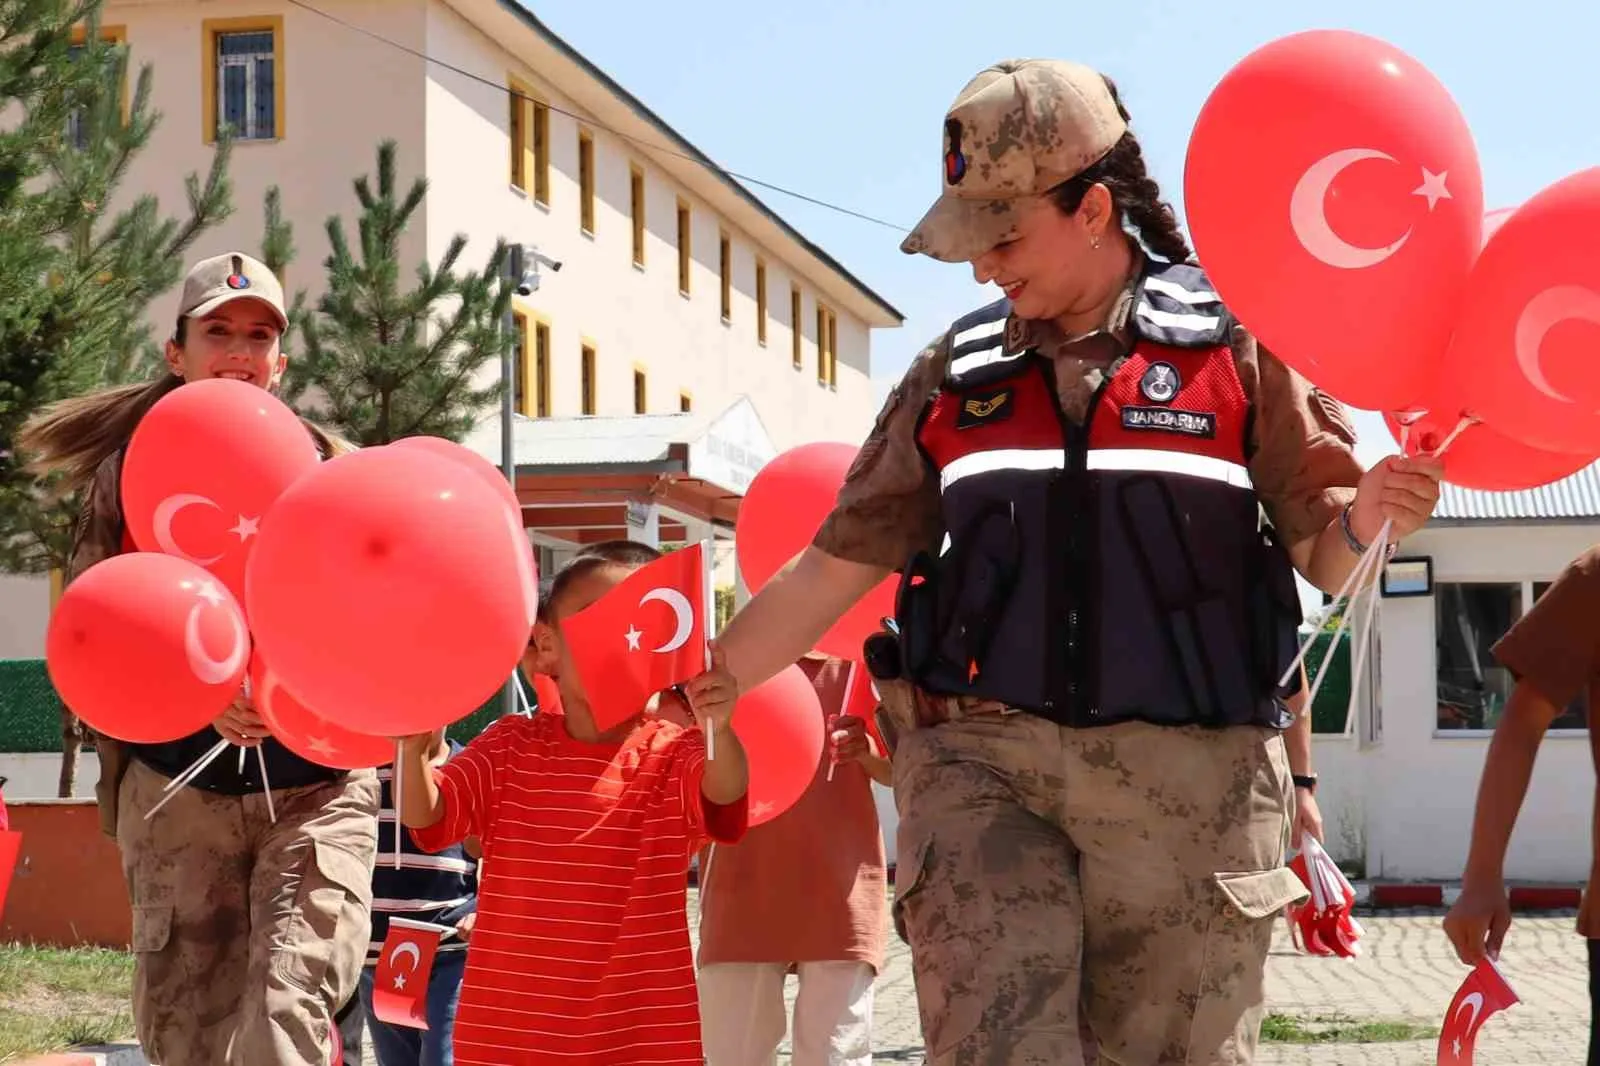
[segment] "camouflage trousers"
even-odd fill
[[[133,1007],[138,1039],[149,1059],[161,1066],[322,1066],[331,1060],[333,1015],[355,992],[369,938],[379,787],[374,772],[360,771],[330,784],[273,791],[276,821],[270,820],[264,795],[226,796],[186,787],[148,821],[144,816],[160,799],[168,779],[135,759],[128,767],[119,789],[117,836],[132,905],[132,944],[135,960]]]
[[[1126,1066],[1243,1066],[1253,1059],[1263,1008],[1263,978],[1274,915],[1307,892],[1284,865],[1292,799],[1285,747],[1277,732],[1248,726],[1217,731],[1128,723],[1089,730],[1069,729],[1025,713],[974,715],[902,735],[893,759],[898,816],[896,928],[910,946],[929,1066],[1073,1066],[1098,1062]]]

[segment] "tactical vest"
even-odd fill
[[[1229,348],[1233,321],[1196,266],[1153,264],[1138,286],[1132,317],[1133,350],[1112,364],[1080,427],[1061,413],[1051,361],[1030,350],[1011,354],[1001,345],[1009,304],[999,301],[954,323],[947,376],[921,416],[917,444],[939,478],[945,541],[939,554],[918,553],[904,571],[897,607],[903,670],[928,692],[995,700],[1076,727],[1138,719],[1159,724],[1287,726],[1276,683],[1294,654],[1298,599],[1288,558],[1265,519],[1247,471],[1252,412]]]

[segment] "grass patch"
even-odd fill
[[[1260,1038],[1265,1042],[1304,1044],[1344,1043],[1361,1044],[1403,1042],[1434,1038],[1439,1034],[1437,1026],[1405,1020],[1359,1020],[1341,1015],[1325,1015],[1301,1017],[1272,1012],[1263,1019]]]
[[[0,1063],[77,1046],[106,1043],[129,1038],[133,1031],[130,1000],[133,963],[129,953],[97,948],[62,949],[0,943],[0,1055]]]

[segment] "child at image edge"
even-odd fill
[[[1600,730],[1594,716],[1600,694],[1600,547],[1593,547],[1574,560],[1492,649],[1492,654],[1517,682],[1490,744],[1479,789],[1461,894],[1444,921],[1445,930],[1462,962],[1475,965],[1486,955],[1497,958],[1512,917],[1502,870],[1512,832],[1532,775],[1539,746],[1549,726],[1579,695],[1586,698],[1591,751],[1596,767],[1600,769]],[[1600,797],[1596,796],[1596,815],[1591,820],[1592,867],[1576,923],[1577,934],[1587,939],[1591,1019],[1588,1066],[1600,1066],[1600,897]]]
[[[711,669],[683,687],[700,729],[687,729],[644,710],[604,732],[596,728],[591,699],[575,670],[561,636],[561,620],[592,604],[640,566],[638,544],[627,544],[621,561],[585,552],[556,575],[533,638],[554,662],[562,712],[501,718],[442,768],[429,769],[423,756],[432,735],[404,739],[401,817],[420,847],[434,851],[475,835],[485,854],[476,921],[453,1035],[456,1066],[518,1066],[525,1063],[701,1064],[703,1060],[686,901],[688,858],[708,840],[735,844],[745,832],[747,771],[744,752],[729,724],[737,692],[713,644]],[[703,730],[714,731],[716,758],[706,760]]]

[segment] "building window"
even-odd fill
[[[802,296],[800,289],[796,286],[791,286],[790,318],[792,346],[792,364],[796,370],[803,368]]]
[[[512,185],[523,190],[527,189],[530,160],[529,124],[530,102],[526,95],[526,90],[513,81],[509,86],[508,138],[510,158],[510,177]]]
[[[595,207],[596,189],[595,166],[595,148],[592,134],[580,130],[578,144],[580,200],[580,228],[585,234],[593,235],[595,231]]]
[[[511,385],[513,396],[513,408],[517,413],[529,415],[528,398],[532,393],[532,369],[527,360],[529,323],[526,315],[519,311],[513,311],[513,319],[514,325],[512,333],[513,355],[513,373]]]
[[[836,374],[837,360],[836,355],[837,325],[834,313],[819,303],[816,312],[817,381],[819,385],[823,385],[831,388],[836,387]]]
[[[646,236],[646,195],[645,175],[639,167],[633,165],[630,169],[630,208],[632,227],[632,261],[635,266],[641,267],[645,266]]]
[[[757,334],[758,343],[764,347],[767,343],[767,326],[768,314],[767,291],[767,272],[765,263],[758,258],[755,267],[755,287]]]
[[[1490,655],[1490,648],[1524,612],[1523,589],[1520,583],[1440,583],[1434,585],[1436,650],[1437,728],[1441,730],[1471,729],[1492,730],[1498,722],[1515,681]]]
[[[581,348],[581,413],[585,415],[593,415],[597,413],[597,390],[596,386],[597,364],[596,347],[591,343],[584,343]]]
[[[1549,729],[1568,729],[1580,730],[1588,728],[1588,697],[1589,685],[1585,684],[1582,690],[1550,725]],[[1536,603],[1549,588],[1551,583],[1547,582],[1535,582],[1533,586],[1533,599]]]
[[[677,222],[678,282],[680,293],[686,296],[691,292],[692,235],[691,228],[691,215],[690,206],[680,199],[677,204]]]
[[[647,410],[647,380],[645,370],[641,367],[635,366],[633,373],[633,397],[635,414],[645,414]]]
[[[126,52],[124,48],[107,58],[109,64],[105,72],[106,80],[117,79],[118,96],[124,123],[128,117],[130,101],[128,91]],[[86,114],[80,108],[68,117],[66,132],[67,142],[80,151],[88,148],[89,127]],[[126,28],[122,26],[102,26],[99,31],[99,39],[106,43],[126,46]],[[74,30],[73,41],[69,48],[69,56],[75,62],[85,50],[86,31],[82,26]]]
[[[688,413],[692,411],[693,404],[692,395],[686,391],[680,391],[679,404],[679,409],[681,413]]]
[[[542,205],[549,205],[550,199],[549,106],[542,101],[534,100],[531,105],[531,123],[533,182],[532,196],[535,201]]]
[[[720,303],[721,317],[724,322],[731,322],[732,312],[732,246],[731,239],[725,232],[720,235],[719,242]]]
[[[203,114],[205,142],[212,143],[225,127],[239,140],[276,140],[284,137],[284,34],[281,16],[254,18],[205,20],[202,24],[204,56]]]
[[[534,332],[535,392],[535,416],[540,417],[548,417],[551,413],[551,363],[550,359],[551,337],[550,325],[541,321],[536,324]]]

